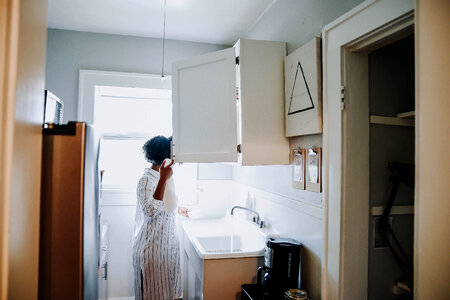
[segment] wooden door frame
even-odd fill
[[[0,300],[7,300],[8,283],[10,226],[10,210],[11,196],[14,126],[15,95],[16,89],[18,54],[19,22],[20,5],[19,0],[9,0],[0,2],[0,98],[1,96],[0,108],[0,213]]]
[[[323,29],[322,35],[323,43],[323,86],[324,130],[324,193],[323,226],[324,246],[322,276],[322,299],[366,299],[368,279],[368,217],[369,211],[368,188],[363,185],[368,183],[368,138],[359,139],[368,131],[368,115],[366,120],[360,116],[361,111],[367,114],[368,105],[367,84],[358,91],[356,84],[351,92],[345,89],[345,84],[350,85],[344,79],[345,55],[355,58],[353,67],[367,63],[366,51],[373,50],[391,42],[393,38],[409,26],[413,16],[414,2],[410,1],[369,0],[362,3]],[[345,132],[356,124],[362,124],[363,128],[350,139]],[[348,147],[360,146],[367,150],[365,154],[355,157]],[[350,102],[358,105],[358,100],[351,97],[360,99],[363,97],[367,99],[367,104],[350,106]],[[362,164],[366,164],[361,171]]]

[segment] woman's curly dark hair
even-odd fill
[[[163,136],[155,136],[144,144],[142,148],[144,153],[146,160],[157,165],[161,165],[166,158],[170,158],[170,150],[171,145],[172,137],[167,138]]]

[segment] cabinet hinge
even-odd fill
[[[235,59],[236,66],[237,65],[239,65],[239,57],[238,55]]]
[[[237,147],[237,152],[240,153],[241,153],[241,144],[238,144]]]
[[[341,88],[341,110],[344,110],[345,108],[345,86],[342,85]]]
[[[107,277],[108,272],[107,271],[108,269],[107,262],[106,262],[102,265],[101,270],[101,278],[105,280],[107,280],[108,276]]]

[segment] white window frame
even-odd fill
[[[90,124],[94,124],[95,92],[95,87],[100,85],[121,87],[138,88],[163,89],[172,89],[172,77],[166,74],[163,81],[160,75],[137,73],[118,72],[94,70],[79,70],[79,86],[78,109],[78,121]],[[110,194],[129,194],[130,191],[119,189],[110,189],[104,190]],[[125,204],[120,201],[113,197],[112,201],[106,203],[102,203],[102,205],[114,205]],[[141,137],[135,134],[129,135],[117,135],[118,138],[128,138]],[[113,138],[115,134],[106,133],[105,136]],[[134,205],[134,202],[124,203],[127,204]]]
[[[77,121],[92,124],[94,123],[95,95],[95,87],[100,85],[120,87],[139,88],[162,89],[171,89],[171,76],[165,76],[165,80],[161,80],[161,75],[151,74],[135,73],[94,70],[86,70],[79,70],[79,84],[78,107],[78,114]],[[117,189],[116,190],[108,189],[108,193],[118,194],[131,193],[128,191]],[[121,202],[116,202],[116,197],[112,197],[114,201],[112,201],[106,205],[115,205],[123,203]],[[131,202],[127,204],[135,204]]]
[[[79,70],[79,86],[78,109],[78,121],[90,124],[94,124],[94,116],[95,86],[101,85],[122,87],[139,88],[164,89],[172,89],[172,83],[171,76],[165,76],[163,81],[160,75],[136,73],[116,72],[92,70]]]

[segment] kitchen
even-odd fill
[[[299,240],[304,246],[302,269],[302,288],[308,291],[312,299],[328,298],[335,294],[333,281],[339,271],[339,251],[333,251],[334,243],[340,234],[336,235],[334,230],[339,230],[335,223],[334,206],[340,202],[331,202],[333,187],[327,188],[328,184],[335,184],[328,173],[334,154],[329,152],[335,142],[330,133],[338,128],[332,128],[334,111],[324,107],[324,130],[324,136],[319,134],[289,138],[289,152],[298,147],[307,149],[314,146],[324,150],[324,166],[322,170],[324,175],[323,192],[319,193],[300,190],[293,187],[292,180],[292,165],[253,166],[225,165],[213,166],[199,164],[197,172],[198,186],[204,194],[199,193],[199,203],[201,198],[208,199],[219,189],[230,191],[225,207],[230,209],[232,205],[245,205],[248,198],[254,199],[255,209],[262,217],[268,228],[274,228],[279,234]],[[50,28],[47,35],[47,58],[45,88],[53,92],[65,102],[64,121],[78,119],[78,106],[79,70],[98,70],[112,72],[154,74],[161,74],[161,39],[121,35],[87,32]],[[290,54],[315,37],[322,35],[338,25],[326,26],[355,7],[364,10],[364,3],[359,6],[360,1],[335,3],[283,1],[268,1],[266,10],[261,9],[254,24],[247,24],[240,34],[223,43],[215,40],[209,43],[176,41],[169,38],[166,42],[165,71],[169,74],[173,62],[227,48],[240,38],[259,40],[287,41],[287,54]],[[392,14],[377,22],[384,22],[402,15],[414,8],[411,2],[406,2],[392,9]],[[324,106],[325,104],[327,84],[336,79],[330,78],[324,72]],[[381,1],[374,6],[383,7],[386,3]],[[369,26],[377,27],[385,23],[377,23]],[[170,9],[166,24],[170,24]],[[344,291],[344,283],[339,283]],[[329,62],[322,61],[326,67]],[[298,11],[304,12],[304,18]]]
[[[198,202],[210,207],[214,205],[222,211],[216,212],[206,208],[210,216],[223,216],[226,208],[231,209],[231,199],[235,199],[235,205],[245,201],[249,192],[260,201],[267,202],[267,211],[277,211],[277,215],[265,216],[263,207],[255,209],[263,216],[266,223],[291,237],[298,239],[304,236],[311,236],[310,240],[301,241],[305,245],[303,269],[312,275],[303,277],[305,284],[311,282],[311,292],[314,297],[320,296],[320,266],[322,225],[321,194],[292,188],[292,170],[288,164],[289,156],[289,145],[284,135],[284,121],[277,120],[277,126],[281,126],[282,133],[274,138],[283,141],[283,157],[277,159],[285,165],[280,165],[260,167],[256,166],[243,168],[233,165],[218,165],[200,164],[198,168],[198,187],[201,191],[198,195]],[[103,70],[126,73],[131,71],[135,73],[161,73],[161,40],[134,37],[49,29],[47,61],[47,88],[64,100],[65,109],[64,118],[68,120],[77,118],[78,109],[73,102],[78,102],[78,74],[80,69]],[[175,41],[167,40],[166,47],[165,69],[171,73],[171,63],[177,61],[230,47],[220,45]],[[111,297],[124,297],[133,293],[132,279],[125,276],[133,275],[128,271],[114,272],[114,268],[124,259],[113,252],[114,248],[109,247],[111,259],[109,269],[109,285]],[[291,147],[301,146],[305,147],[312,146],[320,147],[323,143],[320,135],[302,137],[305,142],[298,142]],[[224,190],[237,195],[218,198],[215,194],[225,195]],[[281,11],[294,10],[295,3],[285,3],[293,6],[283,7]],[[284,92],[283,74],[276,79]],[[282,96],[277,96],[280,102],[277,108],[284,108]],[[291,51],[298,48],[297,44],[288,44],[287,48],[292,47]],[[109,232],[110,243],[114,243],[114,233]],[[122,212],[131,212],[132,208],[124,206]],[[130,193],[131,199],[135,199],[134,186]],[[318,35],[323,24],[316,24]],[[280,57],[281,71],[285,53]],[[167,14],[167,28],[169,28],[170,14]],[[128,220],[124,226],[133,227]],[[148,62],[149,66],[143,66],[142,61]],[[307,42],[314,37],[302,39]],[[291,35],[298,34],[291,29]],[[336,17],[344,11],[336,12]],[[124,59],[116,59],[119,54]],[[131,249],[131,236],[128,243]],[[262,39],[268,39],[271,37],[258,37]],[[305,228],[301,232],[296,228]],[[302,202],[294,200],[302,198]],[[275,179],[272,174],[278,174]],[[268,19],[268,23],[275,23]],[[128,57],[127,53],[134,53]],[[131,265],[125,269],[130,270]],[[109,207],[108,213],[113,208]],[[191,208],[192,213],[196,209]],[[253,179],[253,184],[249,183]]]

